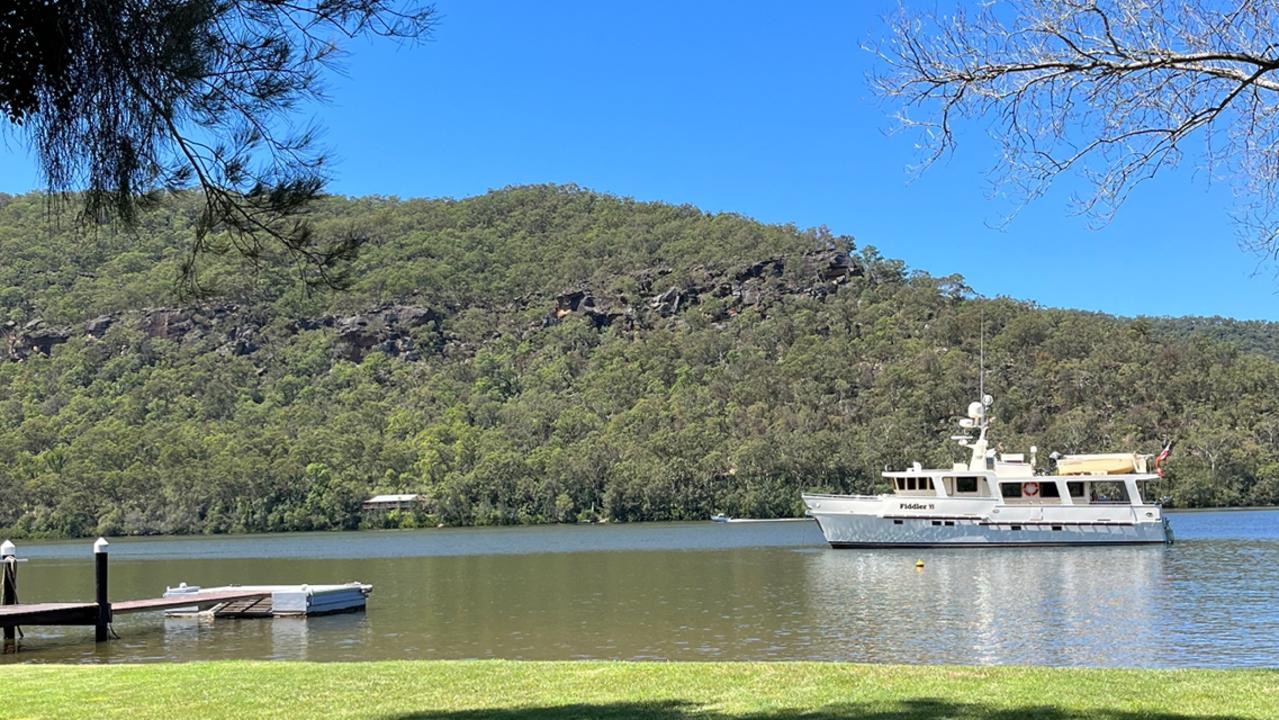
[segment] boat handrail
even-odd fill
[[[862,500],[878,500],[880,496],[876,495],[856,495],[840,494],[818,493],[802,493],[802,497],[824,498]]]
[[[958,476],[971,477],[975,476],[988,477],[995,477],[995,472],[991,470],[975,470],[947,468],[943,469],[928,469],[893,471],[881,471],[881,476],[885,478],[905,478],[926,476],[933,477],[951,477]]]
[[[1108,474],[1086,475],[1056,475],[1000,476],[995,471],[987,470],[931,469],[915,470],[885,471],[880,474],[885,478],[940,477],[983,477],[994,480],[1000,484],[1018,484],[1030,482],[1040,482],[1062,480],[1069,482],[1122,482],[1128,480],[1141,482],[1156,481],[1160,479],[1157,474]]]
[[[1044,478],[1061,479],[1071,482],[1122,482],[1128,480],[1143,482],[1148,481],[1156,481],[1162,479],[1156,474],[1143,473],[1141,474],[1108,474],[1086,475],[1062,475],[1040,476]],[[1008,481],[1016,481],[1016,478],[1009,478]]]

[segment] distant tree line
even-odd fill
[[[1197,320],[1129,319],[974,297],[958,276],[933,277],[823,231],[762,225],[742,217],[610,197],[567,186],[507,189],[463,201],[328,198],[316,207],[313,222],[330,230],[359,229],[372,237],[354,266],[350,290],[325,294],[247,269],[237,253],[211,257],[204,276],[208,302],[237,307],[230,331],[177,336],[140,321],[151,308],[178,304],[171,296],[198,201],[177,196],[141,217],[138,233],[57,226],[38,195],[0,196],[0,355],[35,320],[72,330],[48,352],[0,362],[0,534],[45,535],[260,532],[446,523],[452,525],[703,519],[717,511],[756,517],[797,515],[801,490],[875,492],[884,467],[954,462],[963,454],[945,438],[977,389],[979,339],[984,318],[987,388],[996,396],[994,436],[1006,452],[1157,451],[1165,437],[1179,441],[1166,480],[1150,489],[1178,507],[1279,503],[1279,326]],[[391,303],[432,309],[433,318],[353,357],[342,334],[347,326],[314,319],[355,314]],[[858,272],[834,287],[797,259],[815,250],[851,255]],[[419,512],[368,517],[360,502],[381,492],[415,492],[426,498]],[[563,294],[586,289],[596,300],[597,315],[563,307]],[[771,276],[754,266],[779,256],[789,260]]]

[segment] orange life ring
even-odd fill
[[[1029,497],[1033,497],[1038,496],[1040,489],[1039,484],[1035,482],[1028,482],[1022,484],[1022,495]]]

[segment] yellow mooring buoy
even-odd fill
[[[918,570],[922,570],[925,566],[925,562],[921,560],[917,560],[915,564],[915,568]]]

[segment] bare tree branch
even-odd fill
[[[1247,246],[1275,260],[1279,257],[1279,4],[1270,0],[1025,0],[1009,3],[988,3],[971,15],[960,8],[950,15],[919,13],[902,9],[889,20],[889,38],[873,49],[884,68],[871,79],[880,95],[900,104],[899,122],[920,134],[925,167],[956,148],[955,123],[982,119],[991,123],[1004,152],[993,175],[1024,203],[1039,197],[1064,173],[1077,173],[1090,184],[1090,194],[1077,199],[1079,210],[1107,222],[1137,185],[1176,164],[1188,153],[1187,142],[1202,143],[1192,151],[1214,178],[1224,178],[1233,186],[1238,204],[1236,215]]]

